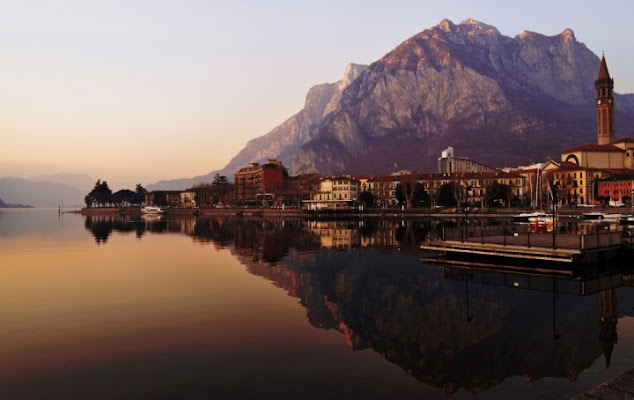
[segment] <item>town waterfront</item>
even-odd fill
[[[0,210],[0,397],[13,399],[102,398],[337,398],[568,399],[632,368],[634,359],[634,293],[631,269],[610,263],[566,277],[538,276],[456,269],[422,263],[419,242],[459,223],[451,219],[389,218],[334,220],[229,217],[58,214],[52,209]],[[494,219],[478,221],[482,226],[498,226],[501,222]],[[568,222],[568,230],[591,229]]]

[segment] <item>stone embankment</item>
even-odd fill
[[[611,400],[634,399],[634,369],[632,369],[603,383],[598,386],[570,399],[572,400]]]
[[[342,218],[373,217],[422,218],[427,217],[450,218],[461,218],[465,216],[464,210],[456,208],[446,208],[438,209],[422,208],[406,210],[395,208],[381,209],[349,210],[327,211],[310,211],[294,208],[165,208],[165,215],[224,216],[247,217],[279,217],[318,218]],[[140,207],[114,207],[112,208],[84,208],[73,212],[84,215],[142,215]],[[468,217],[473,218],[507,218],[529,210],[499,208],[481,209],[468,211]],[[582,214],[591,210],[584,208],[565,208],[558,210],[559,217],[580,218]],[[592,211],[599,211],[618,214],[626,214],[631,212],[630,208],[625,208],[592,209]]]

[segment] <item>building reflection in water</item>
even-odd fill
[[[133,232],[140,237],[147,232],[156,233],[178,232],[191,236],[193,240],[227,248],[237,255],[250,273],[263,277],[301,301],[310,324],[318,328],[342,332],[351,350],[372,349],[420,381],[452,394],[461,388],[474,394],[497,385],[507,378],[519,375],[530,382],[545,377],[564,377],[573,381],[603,354],[608,366],[617,338],[617,317],[632,314],[632,309],[618,309],[618,304],[634,304],[633,290],[619,291],[620,286],[632,286],[632,271],[617,267],[593,271],[571,271],[567,274],[524,274],[502,271],[487,271],[434,266],[422,263],[418,257],[418,244],[427,237],[440,237],[444,228],[455,226],[455,221],[407,220],[389,219],[341,221],[272,220],[240,218],[183,218],[151,220],[92,217],[86,219],[86,227],[100,244],[104,244],[112,231]],[[597,319],[601,320],[597,341]],[[626,301],[617,301],[619,296],[626,296]]]

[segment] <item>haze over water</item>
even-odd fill
[[[0,215],[0,397],[13,399],[102,398],[435,398],[474,399],[530,398],[567,399],[631,368],[634,357],[634,289],[614,283],[614,289],[582,296],[576,294],[580,281],[460,271],[421,263],[416,244],[451,221],[324,221],[211,218],[159,218],[86,217],[74,214],[57,215],[56,210],[7,210]],[[611,281],[632,275],[607,265]],[[616,321],[602,324],[602,317],[613,315]]]

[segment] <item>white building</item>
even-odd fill
[[[338,177],[324,178],[320,183],[320,189],[317,193],[313,194],[311,200],[302,201],[308,210],[326,210],[349,209],[357,205],[359,202],[361,191],[359,181],[349,176],[342,176]]]

